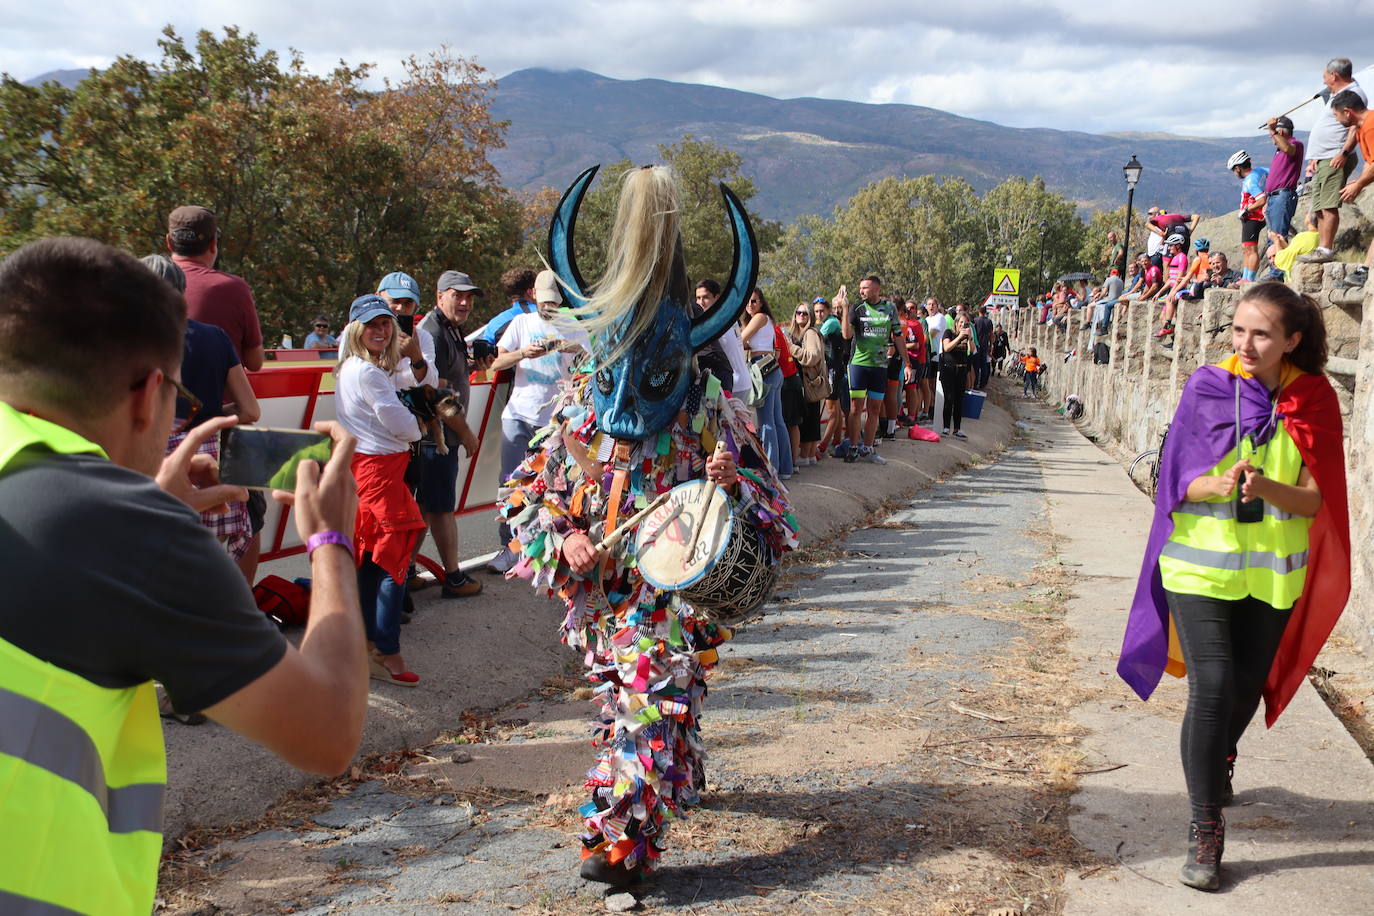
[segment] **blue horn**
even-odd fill
[[[723,182],[720,187],[729,214],[734,244],[734,254],[731,275],[722,293],[722,300],[714,307],[692,321],[691,342],[694,351],[699,351],[703,346],[716,339],[737,320],[744,309],[757,278],[759,260],[755,237],[742,202]]]
[[[599,168],[599,164],[583,171],[564,194],[553,217],[549,230],[548,243],[549,264],[564,285],[564,290],[570,305],[574,307],[581,307],[586,304],[585,283],[578,269],[572,247],[572,242],[578,210],[585,194]]]

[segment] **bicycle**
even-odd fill
[[[1149,496],[1151,500],[1155,499],[1158,482],[1160,448],[1144,450],[1135,456],[1128,467],[1128,476],[1135,485]],[[1148,469],[1148,476],[1143,483],[1137,476],[1137,469],[1143,465]]]

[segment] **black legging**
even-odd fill
[[[1181,755],[1194,821],[1215,820],[1220,808],[1228,756],[1236,754],[1237,744],[1257,709],[1264,685],[1292,610],[1278,610],[1252,597],[1234,601],[1165,591],[1187,668],[1189,696],[1181,733]]]
[[[959,430],[961,425],[964,394],[968,371],[967,364],[946,363],[942,360],[939,369],[940,382],[944,392],[943,413],[943,427]]]

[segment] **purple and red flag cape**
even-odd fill
[[[1271,726],[1296,692],[1344,608],[1350,591],[1350,538],[1341,415],[1336,395],[1325,376],[1301,372],[1286,365],[1274,415],[1269,390],[1242,370],[1234,355],[1216,366],[1199,367],[1186,384],[1162,453],[1154,517],[1128,621],[1117,672],[1142,699],[1148,699],[1165,670],[1182,677],[1182,660],[1170,656],[1170,621],[1159,569],[1160,553],[1174,530],[1171,514],[1183,500],[1189,483],[1216,465],[1234,446],[1236,389],[1240,387],[1241,431],[1260,446],[1276,432],[1270,418],[1276,416],[1295,443],[1323,498],[1309,533],[1308,564],[1305,589],[1295,605],[1265,685],[1266,725]]]

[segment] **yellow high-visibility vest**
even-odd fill
[[[166,757],[153,682],[122,689],[105,688],[34,656],[0,638],[0,849],[0,913],[22,916],[68,916],[74,914],[147,916],[153,908],[162,838],[162,809],[166,783]],[[18,412],[0,402],[0,474],[28,447],[59,453],[101,452],[99,447],[67,429]]]
[[[1173,512],[1174,531],[1162,552],[1159,563],[1163,587],[1171,592],[1237,600],[1252,596],[1279,610],[1293,607],[1305,586],[1311,518],[1292,515],[1266,502],[1262,519],[1253,523],[1237,523],[1234,498],[1182,502]],[[1301,454],[1281,422],[1269,443],[1259,449],[1265,476],[1282,483],[1296,484],[1302,468]],[[1234,448],[1206,473],[1213,476],[1223,474],[1238,461]],[[1256,451],[1243,442],[1243,451],[1257,467]]]

